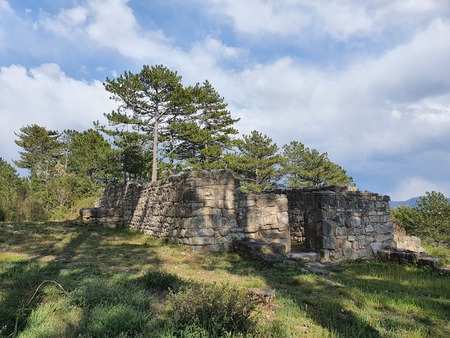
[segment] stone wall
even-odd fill
[[[174,176],[152,183],[129,182],[125,185],[112,186],[106,189],[98,209],[89,209],[83,214],[86,222],[100,222],[109,226],[121,226],[136,229],[155,238],[165,238],[173,242],[193,247],[196,251],[219,251],[228,249],[234,240],[246,239],[275,245],[284,253],[290,251],[290,244],[286,196],[274,194],[240,194],[239,183],[231,174],[206,172],[202,171]]]
[[[341,187],[331,186],[329,187],[307,187],[298,189],[280,190],[275,192],[286,195],[288,199],[288,210],[291,235],[293,244],[302,244],[306,250],[319,252],[324,260],[358,259],[363,258],[372,258],[380,248],[390,248],[394,246],[393,226],[389,206],[389,197],[368,192],[360,192],[352,187]]]
[[[173,176],[153,183],[131,182],[106,189],[98,209],[85,209],[83,214],[84,222],[89,223],[99,222],[108,226],[122,226],[136,229],[153,237],[164,238],[177,243],[190,246],[199,251],[219,251],[228,249],[235,240],[246,240],[275,248],[274,253],[288,253],[291,249],[291,243],[300,244],[307,250],[318,252],[323,260],[334,260],[372,258],[380,248],[395,248],[392,222],[389,205],[389,197],[368,192],[360,192],[350,187],[318,187],[282,190],[261,194],[243,194],[239,192],[239,182],[229,173],[213,173],[202,171]]]

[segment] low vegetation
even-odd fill
[[[441,247],[440,251],[450,250],[450,201],[440,192],[433,191],[431,192],[426,192],[426,196],[420,197],[413,208],[406,206],[400,206],[392,210],[393,219],[395,224],[405,230],[410,235],[418,236],[427,244],[432,247],[434,246]]]
[[[247,260],[233,253],[209,255],[193,254],[189,249],[164,243],[125,229],[109,229],[82,227],[76,223],[47,223],[43,224],[0,224],[0,337],[279,337],[447,337],[450,329],[450,279],[429,270],[378,261],[344,263],[332,271],[332,280],[311,274],[302,273],[298,267],[273,267]],[[270,303],[256,303],[247,297],[248,288],[266,288],[275,291],[275,301]]]

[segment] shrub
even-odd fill
[[[182,288],[178,293],[170,293],[169,298],[168,318],[170,318],[170,324],[178,331],[178,335],[188,327],[192,330],[199,332],[208,332],[210,336],[216,337],[225,336],[232,334],[246,334],[255,332],[257,323],[257,316],[258,305],[248,298],[245,291],[226,284],[222,285],[215,284],[211,286],[206,286],[194,285]]]
[[[439,244],[450,244],[450,203],[441,192],[427,192],[425,196],[420,198],[416,203],[416,207],[412,208],[405,206],[401,206],[392,210],[393,219],[395,224],[405,229],[408,234],[418,236],[427,241],[436,242]]]
[[[148,271],[142,276],[140,280],[147,288],[152,289],[159,292],[163,291],[174,290],[178,290],[184,283],[184,281],[174,274],[164,271]]]

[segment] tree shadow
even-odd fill
[[[242,259],[238,260],[234,255],[225,256],[231,266],[226,270],[232,274],[242,276],[256,275],[262,278],[268,288],[274,289],[282,305],[293,304],[300,316],[310,319],[319,326],[328,330],[329,334],[345,337],[377,337],[402,332],[409,332],[412,326],[429,336],[437,336],[446,335],[442,331],[450,317],[450,298],[448,277],[437,274],[427,270],[400,266],[394,263],[374,261],[344,263],[339,267],[331,269],[332,280],[301,271],[301,266],[276,265],[255,261],[239,254]],[[380,322],[375,324],[375,317],[365,313],[365,310],[374,311]],[[218,268],[213,264],[212,268]]]
[[[2,258],[0,268],[0,336],[9,336],[26,329],[32,311],[36,309],[46,301],[44,295],[43,290],[50,282],[61,287],[61,291],[69,294],[83,283],[96,278],[107,281],[114,275],[121,274],[124,283],[136,277],[143,267],[148,266],[157,269],[160,263],[156,253],[157,244],[153,244],[134,240],[136,235],[122,229],[106,229],[87,227],[74,223],[61,223],[16,225],[12,228],[0,227],[0,236],[3,248],[0,252]]]

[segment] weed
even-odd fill
[[[145,287],[154,291],[164,292],[165,291],[173,290],[176,291],[186,283],[176,275],[165,271],[148,271],[139,279],[145,286]]]
[[[245,291],[227,284],[199,285],[194,284],[190,286],[183,288],[177,293],[171,293],[169,297],[169,307],[168,316],[172,323],[180,332],[189,327],[208,332],[212,337],[220,337],[229,334],[244,334],[251,333],[255,328],[257,324],[257,305],[248,298]]]

